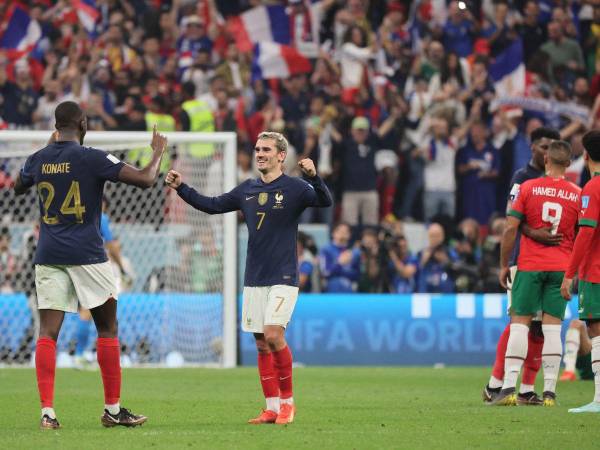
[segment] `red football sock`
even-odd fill
[[[492,376],[500,380],[504,380],[504,371],[505,357],[508,341],[510,334],[510,322],[504,330],[499,339],[497,345],[496,353],[496,357],[492,372]]]
[[[262,388],[265,398],[279,397],[279,385],[273,359],[272,353],[264,353],[258,352],[258,369]]]
[[[42,408],[49,407],[53,407],[54,386],[56,362],[56,341],[47,337],[40,337],[37,341],[35,359],[36,371],[38,386]]]
[[[120,347],[118,338],[97,338],[97,358],[101,372],[103,381],[105,398],[105,404],[111,405],[119,403],[120,396],[121,380],[120,353]]]
[[[287,399],[293,396],[292,389],[292,355],[288,346],[287,346],[280,350],[272,353],[273,357],[275,370],[279,380],[280,399]]]
[[[524,362],[522,380],[522,384],[534,385],[536,377],[542,363],[542,352],[544,340],[543,336],[536,335],[530,331],[528,337],[528,352]]]

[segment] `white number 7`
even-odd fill
[[[542,206],[542,219],[544,222],[548,222],[552,224],[551,230],[551,234],[555,235],[557,233],[559,225],[562,215],[563,208],[559,203],[549,202],[544,202]],[[553,214],[550,213],[552,210]]]

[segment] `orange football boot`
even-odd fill
[[[280,412],[277,416],[275,423],[278,424],[285,424],[292,423],[294,420],[296,410],[295,405],[286,403],[282,403],[280,406]]]
[[[250,424],[266,424],[275,423],[278,416],[274,411],[268,410],[262,410],[261,414],[255,418],[249,419],[248,422]]]

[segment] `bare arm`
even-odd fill
[[[520,224],[520,220],[510,215],[507,219],[506,226],[502,237],[500,257],[500,283],[504,289],[508,289],[507,281],[510,281],[510,276],[508,264],[510,257],[514,248],[518,229]]]
[[[151,162],[146,167],[139,169],[127,164],[122,167],[119,173],[119,181],[142,188],[149,188],[156,182],[160,169],[161,159],[167,145],[167,138],[163,135],[158,133],[155,125],[154,125],[151,145],[153,153]]]

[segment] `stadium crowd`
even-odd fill
[[[296,160],[310,156],[335,196],[335,207],[324,211],[310,210],[302,217],[305,223],[320,222],[332,225],[332,244],[317,251],[308,236],[300,239],[304,261],[303,291],[315,290],[314,282],[330,292],[498,292],[497,273],[499,240],[510,179],[531,157],[529,134],[542,125],[556,128],[573,146],[575,157],[567,176],[581,185],[587,176],[583,170],[581,134],[600,123],[600,74],[596,74],[600,53],[600,0],[477,0],[460,2],[440,0],[290,0],[284,1],[95,0],[95,21],[89,29],[70,1],[24,0],[30,20],[39,23],[41,31],[33,51],[16,60],[9,48],[0,49],[0,127],[12,129],[53,129],[53,110],[59,102],[71,99],[80,102],[87,113],[89,130],[147,130],[156,122],[160,131],[235,131],[238,138],[238,181],[253,175],[252,149],[260,130],[284,131],[292,146],[285,162],[289,173],[296,174]],[[277,79],[261,79],[255,52],[242,45],[231,24],[243,14],[262,5],[285,5],[285,22],[277,25],[288,27],[292,46],[308,59],[313,69]],[[410,255],[401,223],[415,220],[427,223],[428,245],[419,255]],[[522,89],[504,85],[494,72],[505,55],[522,59]],[[13,1],[0,4],[1,26],[5,32]],[[8,186],[11,175],[0,170],[0,188]],[[308,266],[320,266],[321,278],[312,276]],[[200,147],[198,157],[208,156]]]

